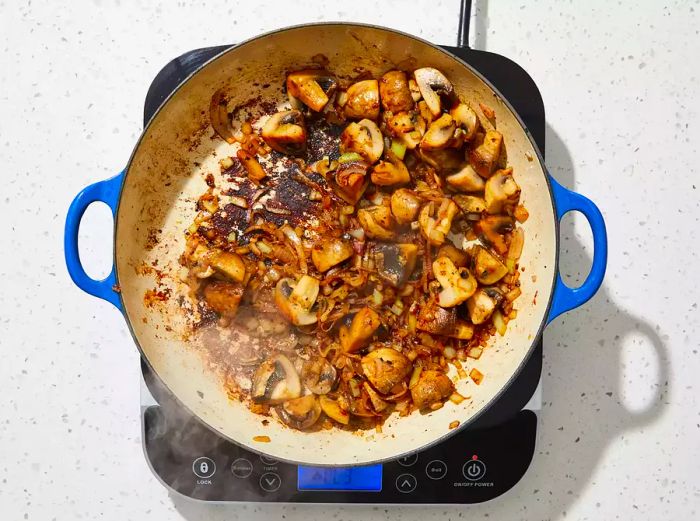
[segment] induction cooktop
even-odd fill
[[[193,499],[214,502],[360,503],[375,504],[466,504],[483,502],[498,497],[514,486],[525,475],[534,454],[537,428],[537,417],[541,404],[540,378],[542,366],[542,344],[540,340],[520,374],[498,400],[472,424],[449,439],[424,451],[391,462],[363,467],[321,468],[299,466],[257,455],[217,435],[179,405],[170,393],[142,360],[141,413],[144,451],[150,467],[158,479],[173,492]],[[506,97],[525,122],[540,150],[544,153],[545,121],[544,105],[537,86],[525,70],[508,58],[467,47],[471,2],[465,1],[462,6],[458,47],[441,46],[475,68]],[[204,62],[231,45],[192,50],[168,63],[153,80],[145,99],[144,124],[148,121],[166,97],[191,73]]]

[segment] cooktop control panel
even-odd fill
[[[193,418],[183,424],[179,418],[177,428],[172,428],[161,406],[151,406],[144,411],[144,435],[147,456],[155,473],[166,484],[177,492],[196,499],[211,501],[296,502],[327,503],[471,503],[482,502],[500,495],[512,487],[526,472],[534,451],[537,417],[532,411],[523,410],[510,420],[498,426],[462,432],[431,448],[387,463],[361,467],[336,468],[299,466],[261,456],[221,439]]]

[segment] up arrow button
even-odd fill
[[[409,493],[416,489],[417,481],[415,477],[411,474],[402,474],[397,477],[396,482],[396,487],[399,492],[404,493]]]

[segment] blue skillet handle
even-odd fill
[[[604,219],[598,207],[589,199],[562,186],[550,175],[549,178],[555,203],[557,218],[560,222],[564,215],[571,211],[579,211],[585,216],[592,230],[594,248],[592,266],[587,278],[579,288],[571,288],[565,285],[559,273],[557,273],[551,306],[547,320],[547,324],[558,316],[587,302],[597,291],[601,285],[605,274],[607,261],[607,235]]]
[[[107,277],[102,280],[94,280],[86,274],[80,260],[78,249],[78,234],[81,221],[85,211],[90,204],[97,201],[105,203],[111,210],[114,218],[115,215],[124,173],[122,172],[112,178],[89,185],[80,192],[71,203],[67,213],[64,236],[64,249],[67,268],[73,282],[81,289],[89,294],[110,302],[121,311],[123,310],[118,292],[114,290],[116,283],[116,275],[114,265]]]

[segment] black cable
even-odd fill
[[[458,47],[462,47],[469,48],[469,34],[471,15],[471,8],[472,4],[471,0],[461,0],[458,34]]]

